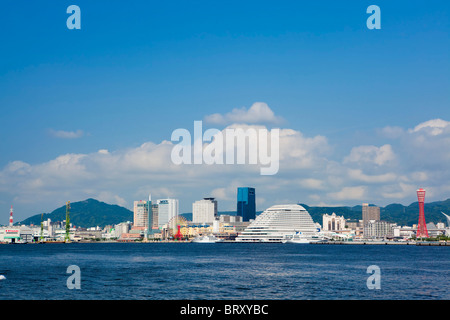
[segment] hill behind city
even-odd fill
[[[133,221],[133,212],[121,206],[108,204],[94,199],[86,199],[88,200],[70,203],[70,221],[74,226],[86,228],[98,226],[103,227],[107,225],[112,225],[127,221]],[[46,213],[42,216],[44,221],[50,218],[52,222],[61,221],[66,219],[66,205],[56,209],[50,213]],[[40,225],[41,221],[41,214],[37,214],[22,221],[21,224],[29,225],[31,224]]]
[[[86,228],[89,227],[112,225],[127,221],[133,221],[133,212],[121,206],[108,204],[94,199],[87,199],[87,200],[71,203],[70,216],[70,220],[73,225]],[[384,207],[380,207],[380,215],[382,220],[403,225],[410,225],[417,224],[418,220],[418,203],[414,202],[408,206],[397,204],[391,204]],[[350,207],[325,207],[309,206],[305,204],[301,204],[311,215],[314,221],[322,224],[322,215],[335,213],[347,219],[356,220],[362,219],[362,205]],[[450,214],[450,199],[429,203],[425,203],[425,216],[427,222],[446,222],[446,218],[441,212]],[[67,207],[63,206],[43,215],[44,220],[50,218],[53,222],[65,220]],[[29,224],[40,225],[41,221],[41,214],[37,214],[20,222],[20,224],[31,225]],[[192,221],[192,213],[181,213],[186,218]],[[225,211],[218,214],[224,214],[235,215],[236,211]]]
[[[418,223],[419,211],[418,201],[406,206],[399,204],[390,204],[385,207],[380,207],[380,219],[386,221],[400,225],[407,225],[411,226]],[[345,219],[358,220],[362,220],[362,206],[358,205],[353,207],[312,207],[302,204],[312,217],[314,221],[322,224],[322,215],[326,213],[329,214],[336,213],[336,215],[344,216]],[[446,199],[448,200],[425,203],[425,213],[426,223],[431,222],[435,223],[442,222],[446,223],[446,218],[441,212],[449,214],[450,210],[450,199]]]

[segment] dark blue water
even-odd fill
[[[191,300],[204,299],[212,300],[221,299],[296,299],[450,299],[450,247],[385,246],[266,244],[227,243],[217,244],[171,243],[105,243],[73,244],[16,245],[0,245],[0,275],[6,276],[6,280],[0,280],[0,299],[158,299],[187,299]],[[69,265],[78,265],[81,271],[81,289],[68,290],[66,282],[69,276],[66,272]],[[381,290],[369,290],[366,283],[369,276],[367,269],[371,264],[380,267]]]

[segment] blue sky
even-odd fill
[[[444,1],[179,1],[76,1],[3,1],[0,16],[1,43],[0,58],[0,171],[0,207],[5,214],[0,223],[6,223],[10,204],[15,205],[18,216],[23,218],[42,211],[47,212],[69,200],[80,200],[92,196],[129,207],[145,188],[156,189],[156,197],[179,197],[182,211],[189,211],[191,203],[214,189],[225,210],[233,207],[232,190],[237,184],[260,186],[260,210],[277,201],[299,201],[312,204],[358,204],[363,201],[384,204],[395,202],[408,204],[416,199],[412,187],[420,182],[429,187],[431,199],[442,200],[450,197],[450,191],[444,181],[449,145],[446,122],[439,124],[443,130],[442,134],[425,136],[430,153],[439,150],[440,159],[429,163],[402,157],[417,141],[414,128],[425,121],[439,119],[450,122],[450,4]],[[322,167],[296,172],[295,180],[314,179],[313,189],[303,188],[291,194],[281,187],[271,193],[262,191],[266,178],[250,176],[246,180],[240,172],[228,172],[217,186],[202,184],[197,193],[184,196],[183,187],[204,180],[194,173],[190,181],[174,182],[171,171],[157,178],[144,170],[142,181],[135,179],[121,187],[102,175],[95,178],[110,182],[96,186],[88,179],[65,180],[48,182],[48,171],[39,169],[64,155],[91,155],[102,149],[123,155],[149,142],[159,145],[177,128],[191,129],[194,121],[216,113],[224,115],[237,108],[250,108],[256,102],[263,102],[279,117],[285,119],[280,127],[294,130],[306,138],[326,137],[326,144],[307,151],[325,161]],[[379,149],[389,144],[397,165],[386,168],[383,160],[374,166],[355,162],[359,153],[377,150],[359,146],[373,146]],[[386,177],[391,173],[397,176],[389,181],[391,193],[402,189],[401,183],[408,185],[396,198],[385,198],[380,185],[374,187],[367,175]],[[367,7],[373,3],[381,8],[381,30],[370,30],[366,27]],[[66,7],[76,3],[81,9],[81,30],[68,30]],[[338,197],[339,192],[358,187],[365,188],[364,199]],[[10,174],[11,163],[28,165],[26,173]],[[344,172],[331,183],[328,178],[337,162]],[[292,174],[280,172],[276,179],[282,185],[291,183]],[[364,174],[357,184],[348,176],[348,169]],[[39,199],[23,200],[32,193],[40,194]],[[34,180],[33,188],[22,184]],[[422,172],[422,180],[416,181],[411,176],[419,176]],[[67,188],[66,194],[55,191]]]

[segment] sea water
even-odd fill
[[[134,300],[148,299],[153,300],[249,300],[272,299],[280,300],[381,299],[450,299],[450,247],[357,245],[268,244],[254,243],[77,243],[63,244],[54,244],[0,245],[0,273],[4,278],[0,283],[0,299],[19,300],[43,299]],[[379,266],[379,289],[369,289],[368,282],[370,266]],[[79,289],[70,289],[67,283],[72,274],[68,270],[69,266],[79,266]]]

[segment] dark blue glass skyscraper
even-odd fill
[[[251,219],[255,219],[256,215],[255,194],[255,188],[243,187],[239,187],[237,191],[237,215],[242,217],[242,220],[245,222]]]

